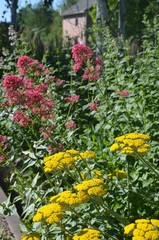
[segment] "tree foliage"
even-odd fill
[[[50,8],[45,7],[42,2],[37,5],[33,7],[29,5],[22,9],[20,13],[19,21],[20,25],[20,31],[28,42],[30,46],[30,47],[38,58],[41,58],[45,50],[51,52],[56,49],[61,47],[62,41],[62,37],[61,39],[62,34],[61,17],[58,12]]]

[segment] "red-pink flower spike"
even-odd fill
[[[64,98],[65,101],[75,103],[73,102],[78,102],[78,101],[80,97],[80,95],[72,95],[72,96]]]
[[[86,46],[82,44],[75,44],[72,49],[72,57],[76,63],[82,63],[93,57],[93,52],[90,47]]]
[[[76,125],[74,121],[69,121],[65,123],[65,127],[71,129],[76,129]]]
[[[17,64],[17,66],[21,75],[31,74],[38,75],[44,74],[45,75],[50,73],[50,70],[49,69],[44,67],[43,64],[39,63],[39,61],[37,60],[35,60],[27,56],[22,56],[18,59]]]
[[[118,93],[120,96],[124,96],[125,97],[129,96],[129,91],[127,90],[120,90],[122,91],[118,91]]]
[[[96,101],[94,101],[90,103],[90,108],[89,106],[90,110],[91,111],[97,111],[98,109],[98,102]]]

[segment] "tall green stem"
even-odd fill
[[[137,152],[135,154],[137,158],[139,158],[141,162],[154,172],[156,174],[159,176],[159,173],[152,164],[147,161]]]

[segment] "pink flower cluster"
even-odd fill
[[[96,101],[94,101],[90,103],[90,108],[89,106],[90,110],[91,111],[97,111],[98,109],[98,102]]]
[[[18,122],[19,122],[19,123],[22,127],[26,127],[31,124],[32,126],[33,124],[33,123],[31,119],[27,116],[26,117],[26,113],[22,110],[16,110],[13,115],[13,121]]]
[[[5,149],[8,145],[8,141],[6,136],[2,135],[0,135],[0,144],[1,148]]]
[[[72,95],[72,96],[64,98],[65,101],[73,103],[78,102],[78,101],[80,97],[80,95]]]
[[[127,90],[123,90],[116,92],[121,96],[125,97],[129,96],[129,91]]]
[[[17,64],[17,68],[19,69],[21,75],[31,74],[38,75],[36,76],[41,75],[45,75],[50,73],[50,70],[49,69],[44,67],[43,64],[39,63],[39,61],[31,58],[27,56],[21,56],[18,60]]]
[[[74,121],[68,121],[65,123],[65,127],[69,129],[76,129],[76,125]]]
[[[63,144],[61,143],[59,143],[56,147],[51,145],[48,146],[48,149],[51,154],[53,154],[63,151]]]
[[[52,125],[48,125],[50,126],[40,127],[39,130],[42,134],[43,139],[48,139],[51,135],[52,131],[55,127]]]
[[[21,126],[25,127],[33,123],[30,118],[26,116],[26,112],[27,110],[31,111],[32,114],[37,115],[38,115],[43,118],[51,118],[54,116],[52,112],[54,105],[53,101],[48,97],[47,96],[47,87],[45,83],[40,84],[36,83],[36,80],[31,78],[24,78],[14,75],[8,75],[3,79],[3,83],[2,84],[5,91],[5,97],[7,98],[8,102],[7,104],[2,104],[5,106],[16,105],[20,105],[20,110],[18,110],[14,113],[13,120],[19,122]],[[18,59],[18,66],[24,67],[24,72],[27,72],[29,68],[28,64],[33,62],[33,60],[25,56],[23,56]],[[41,73],[45,73],[45,70],[41,65],[37,65],[41,67]],[[36,64],[41,64],[35,61]],[[31,69],[33,65],[34,64],[31,64]],[[25,59],[26,61],[26,66],[25,63]]]
[[[93,57],[93,51],[89,47],[82,44],[75,44],[72,49],[72,56],[74,60],[76,63],[80,63],[80,62],[82,63]]]
[[[47,118],[51,117],[51,111],[54,106],[54,104],[52,100],[45,96],[47,92],[47,86],[44,84],[38,84],[36,85],[34,81],[30,79],[23,79],[23,83],[21,85],[21,81],[18,81],[19,77],[11,75],[13,77],[7,76],[4,78],[3,83],[4,90],[6,90],[6,95],[5,95],[8,100],[10,105],[14,104],[18,104],[22,106],[23,106],[23,108],[31,110],[32,113],[36,115],[40,115],[42,117]],[[17,79],[17,82],[20,82],[20,84],[15,84],[15,81],[12,81],[12,79]],[[12,88],[12,84],[13,82],[13,86]]]
[[[4,152],[8,145],[8,141],[6,136],[0,134],[0,162],[4,162],[6,160],[6,156],[5,156]]]
[[[22,86],[23,86],[24,82],[23,84],[23,78],[13,75],[9,75],[5,77],[3,81],[3,86],[4,90],[8,91],[10,90],[12,91],[17,89]]]
[[[75,63],[73,67],[74,72],[78,72],[84,65],[88,63],[88,65],[84,71],[83,77],[82,75],[83,80],[86,80],[95,81],[99,79],[99,76],[102,69],[103,61],[100,57],[96,57],[96,59],[93,55],[93,51],[87,46],[80,44],[75,44],[72,49],[72,58],[74,59]]]

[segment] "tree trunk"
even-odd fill
[[[16,30],[17,26],[17,12],[18,4],[18,0],[12,0],[11,3],[10,7],[11,11],[11,25],[13,25],[13,29]]]
[[[123,38],[125,38],[125,19],[126,9],[125,5],[124,0],[118,0],[119,5],[119,9],[118,22],[118,29],[120,37],[122,35]]]
[[[102,40],[102,36],[100,27],[101,27],[103,23],[106,23],[108,19],[108,15],[107,0],[97,0],[97,8],[96,15],[97,29],[98,27],[97,32],[97,48],[96,52],[98,55],[101,51]]]

